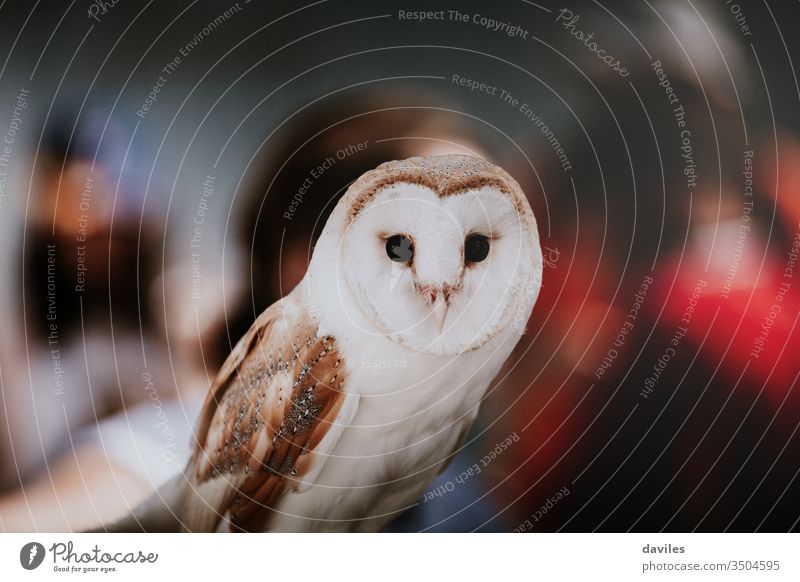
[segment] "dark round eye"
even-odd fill
[[[485,236],[480,234],[472,234],[465,239],[464,252],[465,261],[470,262],[480,262],[487,258],[490,248],[489,239]]]
[[[404,235],[398,234],[389,237],[386,241],[386,253],[391,260],[398,262],[408,262],[413,256],[413,245],[410,238]]]

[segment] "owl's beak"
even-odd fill
[[[435,291],[431,293],[436,296],[431,305],[431,307],[436,325],[438,334],[442,336],[445,321],[449,305],[445,297],[445,293],[441,291]]]
[[[415,283],[416,290],[420,293],[431,310],[438,334],[442,335],[446,318],[453,295],[461,285],[447,283],[434,285]]]

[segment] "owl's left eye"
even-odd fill
[[[386,241],[386,253],[392,261],[399,262],[407,262],[411,260],[413,256],[413,245],[411,239],[405,235],[398,234],[389,237]]]
[[[486,259],[489,253],[490,247],[489,239],[485,235],[479,234],[472,234],[465,239],[464,250],[464,257],[466,262],[480,262]]]

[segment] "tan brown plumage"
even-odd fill
[[[206,400],[198,426],[194,471],[190,478],[195,489],[218,477],[225,479],[228,485],[217,506],[203,509],[191,493],[187,500],[185,529],[191,529],[202,522],[202,530],[215,526],[228,511],[231,531],[257,531],[262,529],[276,500],[287,487],[297,489],[308,471],[316,449],[336,419],[343,402],[344,366],[332,336],[317,337],[316,325],[288,296],[263,313],[237,345],[222,368]],[[205,518],[194,523],[193,515],[205,514]]]
[[[415,157],[404,160],[386,162],[361,176],[350,188],[347,194],[350,204],[348,220],[352,222],[376,193],[386,186],[397,183],[418,184],[428,187],[441,198],[484,187],[493,187],[510,197],[521,216],[525,217],[527,222],[532,220],[532,214],[520,186],[505,170],[482,159],[464,155],[449,155],[433,157]]]

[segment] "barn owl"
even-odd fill
[[[542,257],[535,217],[517,182],[501,168],[469,155],[426,156],[385,163],[354,181],[332,213],[316,244],[306,276],[293,291],[262,313],[226,360],[207,397],[196,428],[195,452],[183,475],[130,517],[142,527],[194,531],[376,531],[413,504],[459,448],[475,418],[484,393],[521,336],[540,289]]]

